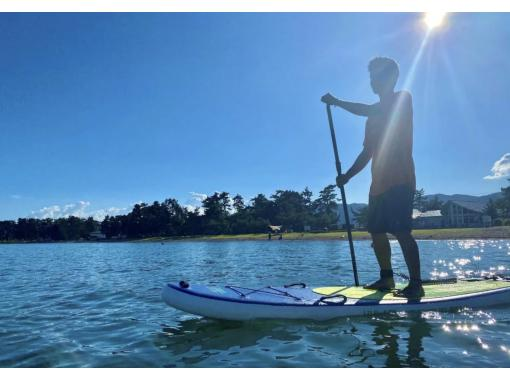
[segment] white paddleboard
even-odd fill
[[[454,283],[424,285],[425,297],[413,300],[393,296],[391,292],[385,293],[352,286],[332,286],[311,288],[298,283],[294,286],[250,288],[234,286],[212,286],[188,284],[184,282],[167,284],[162,290],[162,298],[169,306],[193,314],[216,319],[231,320],[276,319],[293,319],[326,320],[341,317],[372,314],[386,312],[438,310],[465,307],[483,307],[510,303],[510,281],[499,279],[491,280],[460,280]]]

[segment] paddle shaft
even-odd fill
[[[359,282],[358,277],[356,260],[355,255],[350,221],[344,187],[343,185],[338,187],[340,188],[342,202],[343,206],[343,210],[345,218],[351,257],[355,285],[359,287]],[[332,115],[331,111],[331,107],[328,103],[327,108],[327,112],[329,124],[333,146],[335,158],[335,162],[338,176],[342,175],[341,165],[339,157],[336,139]]]

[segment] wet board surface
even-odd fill
[[[488,280],[480,281],[465,281],[461,280],[457,282],[449,284],[438,284],[424,285],[425,296],[421,299],[426,299],[448,297],[473,294],[497,289],[510,287],[510,282]],[[396,297],[390,292],[383,292],[366,289],[362,287],[346,286],[330,286],[328,287],[322,287],[314,288],[313,291],[318,294],[323,296],[340,295],[353,299],[376,300],[402,300],[402,297]],[[399,284],[396,288],[403,288],[406,284]]]

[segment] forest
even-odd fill
[[[151,237],[176,237],[230,234],[261,233],[267,232],[269,225],[282,226],[283,231],[303,232],[306,228],[313,231],[324,231],[346,227],[337,225],[341,202],[334,185],[328,185],[322,189],[315,198],[307,187],[301,192],[290,190],[278,190],[268,197],[261,193],[246,202],[240,194],[232,196],[227,192],[217,192],[205,198],[200,206],[192,208],[183,206],[175,199],[169,198],[161,202],[135,204],[130,212],[124,215],[108,215],[101,221],[73,216],[54,219],[20,218],[16,221],[10,220],[0,222],[0,242],[19,241],[29,242],[42,241],[73,241],[90,239],[90,233],[99,231],[105,235],[107,239],[137,239]],[[494,225],[508,224],[510,220],[510,186],[501,189],[502,196],[496,200],[489,201],[484,212],[492,217]],[[425,197],[423,188],[415,192],[414,208],[424,211],[429,210],[440,209],[444,206],[438,199]],[[352,213],[357,225],[361,228],[366,226],[368,208],[364,207]]]

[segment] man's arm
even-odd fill
[[[348,181],[362,170],[368,163],[372,157],[372,152],[365,147],[359,155],[350,169],[346,173],[341,175],[337,177],[336,181],[338,187],[345,185]]]
[[[376,114],[378,110],[377,108],[377,104],[370,105],[345,101],[336,98],[328,93],[321,98],[321,101],[328,104],[340,107],[349,112],[359,116],[363,116],[368,117]]]

